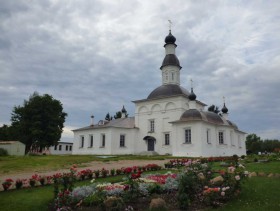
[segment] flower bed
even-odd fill
[[[65,182],[67,183],[71,176],[71,180],[82,180],[102,177],[104,178],[108,176],[112,176],[124,174],[127,174],[127,171],[134,172],[143,171],[147,171],[158,170],[162,167],[156,164],[149,164],[145,166],[136,166],[124,168],[113,170],[108,170],[103,168],[99,170],[83,169],[85,170],[77,171],[77,165],[73,165],[70,169],[70,173],[57,173],[53,175],[49,175],[45,176],[36,174],[32,175],[31,178],[26,179],[19,178],[15,181],[9,178],[2,182],[2,186],[5,191],[6,191],[12,188],[16,188],[17,189],[31,187],[41,186],[59,183],[60,182]],[[137,174],[133,175],[136,176]]]
[[[177,209],[189,209],[190,206],[211,206],[216,207],[228,201],[240,192],[242,182],[246,176],[243,167],[235,166],[228,167],[227,171],[213,172],[208,164],[197,161],[186,161],[185,166],[180,172],[176,174],[169,172],[165,174],[154,174],[143,176],[140,168],[130,167],[121,169],[125,179],[123,182],[114,184],[108,183],[99,184],[94,181],[91,185],[76,188],[71,192],[67,189],[61,190],[55,199],[56,210],[61,208],[69,210],[75,207],[85,206],[89,206],[94,210],[104,207],[109,210],[123,210],[128,209],[133,210],[133,207],[137,208],[138,204],[149,203],[155,194],[159,199],[161,208],[168,210]],[[147,169],[151,169],[149,166]]]

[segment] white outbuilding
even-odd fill
[[[14,155],[18,156],[25,155],[25,144],[22,143],[18,141],[0,141],[0,148],[7,150],[9,156],[10,155]]]
[[[162,85],[156,88],[144,99],[133,101],[135,105],[135,113],[134,117],[125,117],[125,108],[122,109],[122,118],[116,119],[110,121],[102,120],[95,124],[85,127],[73,130],[74,134],[73,154],[102,154],[106,155],[119,154],[170,154],[174,156],[202,157],[221,156],[231,156],[235,154],[240,156],[246,154],[245,139],[245,132],[241,131],[233,122],[228,119],[228,110],[224,102],[222,110],[219,114],[205,110],[206,104],[198,100],[192,88],[190,92],[180,85],[180,76],[181,66],[175,52],[177,45],[175,44],[176,38],[172,35],[170,30],[165,39],[165,57],[160,68],[162,77]]]

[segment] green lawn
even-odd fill
[[[214,209],[212,210],[220,211],[224,210],[229,211],[234,211],[238,210],[247,211],[265,211],[263,210],[272,211],[276,211],[280,210],[280,179],[263,177],[254,177],[249,179],[244,185],[241,194],[236,198],[232,201],[225,205],[225,206],[218,209]]]
[[[109,158],[101,158],[94,155],[66,155],[62,156],[56,155],[50,155],[46,156],[8,156],[0,157],[0,175],[11,174],[19,172],[30,171],[30,170],[35,171],[49,171],[56,170],[64,168],[68,168],[75,164],[79,164],[79,167],[87,167],[86,163],[94,161],[100,161],[104,162],[122,160],[156,160],[171,159],[171,156],[141,156],[127,155],[117,156]]]

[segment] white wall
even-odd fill
[[[78,131],[74,131],[74,137],[73,154],[95,154],[100,155],[121,154],[133,154],[135,146],[134,143],[137,142],[137,137],[138,129],[115,128],[96,128],[89,130]],[[125,147],[120,147],[120,135],[125,135]],[[105,134],[105,147],[102,146],[102,134]],[[90,136],[93,135],[93,145],[94,146],[90,147]],[[82,148],[80,145],[82,135],[84,138],[84,145]]]
[[[156,140],[155,147],[155,151],[160,154],[172,154],[172,146],[175,141],[172,131],[172,127],[169,122],[173,121],[178,120],[184,111],[188,109],[188,99],[181,96],[178,97],[171,97],[167,99],[159,99],[141,102],[136,102],[135,113],[135,125],[140,128],[139,133],[139,140],[136,144],[136,153],[141,153],[139,152],[147,151],[147,142],[142,139],[146,136],[153,136]],[[165,142],[164,136],[165,132],[170,134],[170,145],[164,145],[164,140]],[[155,131],[150,133],[150,120],[154,120],[155,124]]]
[[[72,154],[73,144],[74,143],[59,142],[58,143],[57,147],[53,146],[52,145],[49,149],[50,154],[55,155],[71,154]]]

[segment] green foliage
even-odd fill
[[[0,156],[7,156],[8,154],[7,150],[2,148],[0,148]]]
[[[105,192],[101,191],[99,191],[91,195],[83,200],[83,205],[88,206],[104,207],[103,204],[103,203],[106,198]]]
[[[263,140],[255,134],[249,134],[246,138],[246,148],[249,154],[251,153],[255,153],[256,154],[259,152],[272,152],[278,149],[279,151],[280,147],[280,141],[278,140]]]
[[[55,99],[51,96],[47,94],[41,96],[37,93],[32,94],[27,102],[25,99],[23,106],[15,106],[13,110],[11,119],[12,123],[12,127],[17,131],[17,134],[21,134],[17,138],[26,145],[26,153],[32,148],[36,150],[40,149],[40,152],[43,148],[55,145],[60,140],[61,134],[63,130],[65,119],[67,115],[63,110],[61,102]]]
[[[148,189],[150,194],[160,194],[164,192],[162,191],[164,191],[162,186],[156,183],[152,184],[148,187]]]
[[[108,112],[105,117],[105,120],[110,121],[114,118],[110,116],[109,112]]]
[[[189,207],[192,201],[197,193],[198,189],[197,184],[198,184],[198,180],[197,175],[193,172],[188,172],[183,174],[182,174],[179,181],[178,194],[178,201],[179,205],[182,210],[187,210]]]
[[[1,128],[0,126],[0,141],[11,141],[18,140],[18,135],[19,137],[18,132],[14,127],[10,126],[4,124]]]
[[[208,111],[213,112],[217,114],[220,112],[219,107],[214,105],[212,105],[208,107]]]

